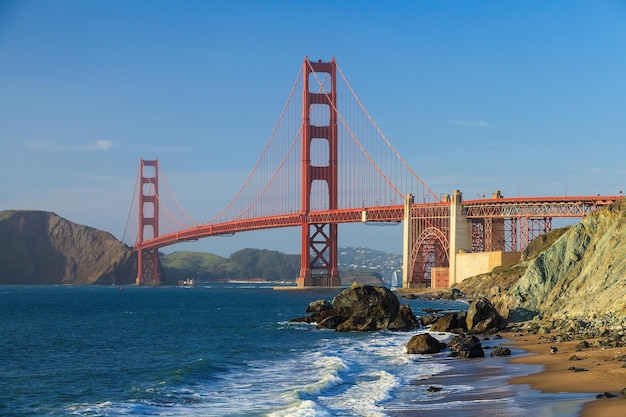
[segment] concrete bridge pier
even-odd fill
[[[449,287],[457,282],[457,259],[456,255],[461,250],[468,252],[472,252],[472,221],[468,220],[466,211],[462,204],[462,193],[458,190],[454,190],[450,203],[450,225],[449,248]]]

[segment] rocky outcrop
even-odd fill
[[[450,356],[460,359],[481,358],[485,356],[480,340],[475,336],[459,334],[453,337],[447,345],[451,351]]]
[[[438,318],[437,318],[435,322],[431,324],[430,330],[433,332],[444,332],[459,333],[463,333],[467,331],[466,320],[466,312],[454,312],[444,314]]]
[[[470,304],[466,314],[466,328],[473,333],[494,333],[505,328],[506,326],[506,320],[498,313],[493,305],[487,298],[479,297]]]
[[[432,336],[428,333],[424,333],[422,334],[418,334],[412,337],[406,345],[407,353],[412,354],[426,354],[439,353],[442,349],[446,347],[446,344],[441,342],[437,339]]]
[[[523,259],[520,263],[508,268],[500,268],[491,274],[487,274],[464,281],[457,287],[470,297],[483,295],[488,297],[501,315],[512,321],[525,321],[534,317],[567,320],[577,318],[600,317],[608,313],[621,317],[626,317],[626,239],[626,200],[622,200],[593,212],[576,225],[541,237],[535,245],[549,243],[539,251]]]
[[[73,223],[50,212],[38,211],[12,211],[0,211],[0,284],[125,284],[134,282],[136,274],[136,256],[131,249],[107,232]]]
[[[439,317],[425,316],[419,318],[423,324],[430,323],[430,330],[433,332],[469,333],[495,333],[506,328],[507,322],[497,311],[488,299],[480,297],[471,302],[466,312],[452,312],[443,314]]]
[[[306,311],[313,313],[309,316],[290,320],[300,322],[317,323],[318,328],[334,329],[338,331],[368,331],[385,329],[394,330],[410,330],[418,326],[419,322],[412,312],[409,306],[401,306],[396,295],[392,291],[385,287],[364,285],[356,283],[344,290],[334,298],[330,305],[322,300],[310,304]]]
[[[491,352],[490,356],[493,357],[509,356],[511,355],[511,351],[509,348],[505,347],[495,347]]]

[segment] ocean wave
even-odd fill
[[[315,402],[311,400],[303,400],[292,406],[285,409],[281,410],[274,411],[267,414],[267,417],[329,417],[332,415],[326,410]]]
[[[398,385],[398,378],[383,370],[378,371],[368,372],[357,376],[355,382],[346,390],[336,395],[330,396],[323,396],[318,399],[325,407],[336,412],[347,413],[354,415],[376,417],[382,417],[386,416],[381,403],[391,398],[391,390]]]

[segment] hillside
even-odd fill
[[[294,281],[300,270],[300,256],[274,251],[248,248],[232,253],[228,259],[210,253],[183,251],[179,251],[168,254],[160,254],[160,261],[164,269],[165,274],[164,283],[174,284],[181,280],[188,278],[193,278],[201,282],[209,282],[227,279],[262,279],[268,281]],[[341,247],[339,251],[339,265],[343,284],[350,284],[355,281],[377,285],[383,285],[381,271],[387,272],[401,263],[401,257],[365,248]]]
[[[27,285],[50,284],[133,284],[136,276],[136,254],[127,246],[108,233],[94,228],[73,223],[51,212],[28,210],[0,211],[0,284],[22,284]],[[160,254],[160,260],[163,270],[161,278],[163,284],[175,284],[182,279],[193,278],[201,282],[209,282],[224,279],[261,279],[269,281],[295,281],[300,269],[300,256],[286,254],[276,251],[253,249],[244,249],[231,254],[228,259],[210,253],[188,252],[176,252],[169,254]],[[363,248],[340,248],[340,268],[345,284],[355,281],[373,284],[381,284],[381,273],[398,267],[398,256]]]
[[[75,224],[50,212],[40,211],[10,210],[0,212],[0,284],[125,284],[134,282],[136,274],[136,256],[129,247],[119,241],[109,233],[86,226]]]
[[[513,320],[523,320],[538,316],[555,318],[594,317],[610,314],[619,317],[626,317],[626,237],[626,201],[622,200],[592,213],[576,225],[569,228],[556,230],[536,240],[529,248],[521,262],[511,266],[495,270],[490,274],[485,274],[464,281],[456,286],[470,296],[485,295],[491,299],[501,313]]]
[[[166,283],[173,284],[182,279],[193,278],[201,282],[209,282],[227,279],[261,279],[269,281],[277,281],[294,280],[299,272],[300,264],[300,255],[289,255],[276,251],[253,249],[244,249],[232,253],[228,259],[210,253],[183,251],[179,251],[168,254],[160,254],[160,260],[165,272]]]

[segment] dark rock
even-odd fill
[[[318,323],[318,328],[333,329],[340,331],[371,331],[383,329],[396,330],[410,330],[419,326],[419,322],[408,305],[400,306],[397,296],[391,291],[384,287],[359,284],[355,283],[338,294],[331,303],[320,301],[310,304],[306,311],[313,313],[307,318],[300,318],[290,320],[296,322]]]
[[[427,326],[432,325],[436,320],[437,322],[438,317],[432,315],[428,315],[426,316],[421,316],[420,315],[419,320],[422,326]]]
[[[582,358],[580,358],[576,355],[571,356],[568,360],[571,361],[575,361],[582,360]]]
[[[490,355],[491,357],[502,356],[510,356],[511,354],[511,352],[509,348],[503,347],[498,347],[494,349],[493,350]]]
[[[338,325],[337,324],[336,330],[340,332],[361,331],[372,331],[381,329],[378,325],[376,319],[370,317],[357,316],[353,317],[350,317]]]
[[[575,346],[575,350],[577,351],[581,351],[590,347],[590,344],[586,341],[583,340]]]
[[[333,299],[332,303],[333,309],[340,315],[346,318],[346,323],[350,318],[353,325],[345,325],[340,331],[387,329],[389,324],[395,320],[398,314],[400,306],[397,296],[392,291],[384,287],[355,284],[344,290]]]
[[[463,333],[467,330],[466,325],[465,317],[463,313],[447,313],[437,319],[431,326],[430,330],[434,332],[442,332]]]
[[[438,392],[442,391],[442,388],[440,387],[431,386],[426,390],[429,392]]]
[[[322,299],[310,303],[305,312],[308,313],[317,313],[328,310],[332,309],[332,305],[328,300]]]
[[[476,333],[494,333],[505,328],[506,326],[506,320],[497,312],[495,308],[487,298],[480,297],[471,303],[468,309],[466,317],[466,326],[468,331]]]
[[[617,397],[617,395],[609,392],[606,392],[596,395],[596,399],[600,399],[611,398]]]
[[[446,345],[440,342],[435,338],[428,333],[414,335],[406,345],[407,353],[412,354],[426,354],[439,353]]]
[[[316,321],[313,316],[303,316],[305,317],[294,318],[289,320],[289,322],[300,323],[307,323],[311,324],[312,323],[316,323]]]
[[[404,304],[400,306],[396,319],[389,323],[388,328],[389,330],[402,331],[408,331],[418,327],[420,327],[420,322],[413,312],[408,304]]]
[[[456,288],[452,288],[447,295],[447,299],[448,298],[452,300],[462,299],[466,297],[466,294],[462,291]]]
[[[466,359],[471,358],[484,357],[484,351],[482,348],[480,340],[475,336],[458,335],[453,337],[447,345],[451,350],[450,356],[459,358],[460,359]]]
[[[621,391],[622,396],[625,400],[626,398],[626,388],[623,388]]]
[[[338,329],[336,328],[347,320],[341,315],[332,315],[327,317],[323,318],[319,321],[312,321],[318,323],[317,328],[322,329]]]

